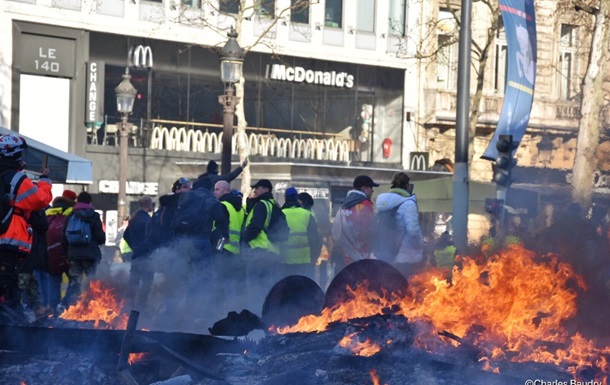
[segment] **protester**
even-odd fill
[[[246,249],[243,250],[247,273],[247,287],[257,287],[267,291],[274,283],[279,274],[279,244],[270,240],[269,229],[281,220],[282,213],[273,196],[272,191],[273,187],[271,182],[265,178],[252,185],[251,197],[247,201],[247,214],[242,235],[242,245]]]
[[[174,236],[171,225],[178,203],[180,193],[186,192],[192,190],[192,184],[191,180],[185,177],[181,177],[174,182],[171,189],[171,193],[164,195],[159,198],[159,207],[154,213],[148,224],[146,231],[146,238],[151,251],[159,249],[160,247],[167,246],[172,240]]]
[[[331,231],[334,245],[332,258],[338,270],[354,261],[370,258],[372,247],[372,225],[375,213],[373,203],[371,199],[375,187],[380,186],[368,176],[364,175],[360,175],[355,178],[353,182],[353,190],[349,191],[334,219]]]
[[[213,188],[218,181],[222,180],[230,182],[237,178],[241,174],[243,170],[248,164],[248,159],[245,159],[236,169],[227,174],[219,175],[218,164],[214,160],[210,160],[208,164],[206,169],[206,173],[202,174],[198,178],[193,184],[193,188],[197,189],[204,178],[210,182],[209,185]]]
[[[218,293],[232,296],[241,295],[244,289],[245,267],[241,258],[241,231],[245,217],[245,211],[242,205],[243,197],[238,190],[232,191],[227,181],[218,181],[214,188],[214,196],[219,200],[223,207],[223,213],[228,221],[229,229],[229,238],[225,240],[216,228],[214,237],[216,244],[220,239],[224,240],[224,244],[221,251],[217,251],[214,270],[218,273],[218,280],[224,283],[218,289]]]
[[[297,191],[293,186],[285,190],[285,203],[282,208],[286,218],[290,230],[289,239],[280,245],[280,249],[281,263],[283,264],[284,276],[293,275],[303,275],[312,278],[314,277],[314,266],[317,261],[321,248],[321,244],[318,226],[316,219],[312,212],[302,207],[299,202],[299,195]]]
[[[44,210],[32,211],[28,220],[32,234],[32,246],[30,252],[20,263],[18,270],[18,285],[25,300],[24,305],[32,311],[36,319],[40,319],[51,314],[51,307],[43,306],[39,286],[34,274],[34,271],[40,272],[48,267],[47,249],[46,242],[46,234],[48,226]]]
[[[141,305],[145,305],[151,288],[154,277],[154,270],[149,259],[147,258],[150,251],[150,248],[146,234],[148,225],[151,219],[150,214],[153,210],[153,204],[150,196],[142,196],[139,200],[139,209],[133,214],[123,235],[123,239],[128,243],[133,252],[131,262],[129,281],[129,293],[128,297],[134,299],[134,304]]]
[[[313,198],[309,193],[305,192],[302,192],[298,194],[298,200],[301,206],[302,207],[312,212],[313,213],[312,209],[314,205],[314,201]]]
[[[47,221],[49,225],[49,229],[46,233],[48,262],[48,268],[40,274],[40,279],[41,297],[43,305],[49,306],[53,312],[57,313],[57,308],[61,300],[61,285],[63,273],[68,274],[69,264],[67,257],[67,250],[63,248],[62,244],[63,232],[67,218],[72,212],[78,195],[73,191],[65,189],[61,196],[55,197],[52,203],[52,207],[46,210]]]
[[[223,250],[232,254],[236,255],[240,253],[241,228],[242,228],[245,216],[245,211],[242,206],[242,198],[240,194],[234,194],[231,190],[230,185],[227,181],[221,180],[216,183],[214,189],[214,195],[220,202],[223,206],[223,212],[229,224],[229,239],[226,239],[224,243]],[[217,235],[216,239],[223,238]]]
[[[62,303],[65,308],[75,304],[81,292],[83,283],[85,276],[90,279],[95,273],[98,265],[101,260],[101,253],[100,246],[104,244],[106,239],[105,234],[100,216],[94,209],[91,196],[88,192],[82,191],[77,198],[77,202],[73,208],[73,212],[67,219],[64,235],[62,242],[63,246],[67,251],[69,266],[68,277],[69,281],[67,291]],[[70,233],[71,221],[78,222],[75,217],[86,224],[88,230],[82,227],[81,231],[89,231],[90,236],[88,241],[73,241]]]
[[[4,191],[8,193],[8,199],[1,205],[7,205],[0,208],[4,215],[12,212],[6,230],[0,236],[0,297],[5,305],[22,314],[18,284],[18,264],[29,254],[32,244],[32,240],[27,228],[27,218],[35,211],[44,209],[51,201],[52,197],[51,188],[51,183],[48,177],[50,170],[46,166],[42,171],[37,185],[30,180],[23,171],[26,164],[22,161],[23,151],[28,147],[24,138],[14,135],[1,135],[0,140],[0,181],[3,185]]]
[[[380,194],[377,198],[376,203],[377,210],[381,212],[396,209],[396,223],[398,227],[400,236],[402,236],[396,256],[393,265],[406,277],[408,277],[422,268],[424,263],[423,252],[424,243],[419,221],[419,215],[416,197],[413,193],[413,186],[410,182],[409,176],[403,172],[398,172],[393,175],[389,192]]]

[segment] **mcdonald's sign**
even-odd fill
[[[153,68],[153,55],[150,46],[139,45],[135,48],[130,48],[129,56],[130,60],[130,65],[137,68]]]
[[[410,158],[409,165],[409,170],[425,171],[428,169],[429,157],[429,152],[410,152],[409,157]]]

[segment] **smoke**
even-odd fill
[[[171,332],[185,332],[199,334],[209,334],[208,329],[217,321],[226,317],[229,311],[241,312],[244,308],[260,317],[264,299],[274,283],[271,275],[264,276],[255,282],[246,279],[246,265],[240,258],[229,255],[202,255],[195,241],[187,239],[180,239],[164,247],[159,248],[146,257],[146,264],[155,275],[147,296],[144,288],[132,293],[129,286],[130,263],[112,263],[110,268],[100,268],[95,278],[103,281],[115,288],[119,297],[126,299],[124,314],[136,309],[140,313],[138,328]]]

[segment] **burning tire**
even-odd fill
[[[263,305],[262,314],[263,322],[268,326],[282,327],[296,324],[300,317],[312,314],[319,314],[323,308],[324,298],[324,293],[320,287],[311,279],[304,276],[294,275],[282,279],[274,285],[265,298]]]
[[[383,295],[384,291],[388,293],[395,293],[403,295],[408,285],[406,278],[396,269],[392,266],[384,261],[371,259],[364,259],[350,264],[340,271],[331,282],[327,290],[325,298],[324,307],[327,308],[346,301],[349,297],[348,285],[353,291],[359,283],[368,282],[368,290]]]

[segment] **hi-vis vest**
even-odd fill
[[[230,202],[226,201],[220,202],[225,206],[229,213],[229,238],[225,244],[224,249],[234,254],[239,254],[240,250],[241,229],[244,221],[245,213],[244,209],[236,210],[234,206]]]
[[[264,227],[255,238],[248,242],[250,248],[255,249],[264,249],[277,254],[279,253],[279,248],[268,239],[267,232],[270,222],[271,218],[272,208],[275,203],[273,200],[260,200],[259,203],[262,203],[266,208],[267,215],[264,223]],[[248,215],[246,220],[245,227],[247,227],[250,223],[253,215]],[[251,211],[254,212],[254,206]]]
[[[281,255],[284,263],[291,264],[302,264],[309,263],[311,259],[310,252],[310,248],[307,230],[311,216],[311,212],[301,207],[296,206],[283,209],[290,231],[289,239],[280,245],[281,251]]]

